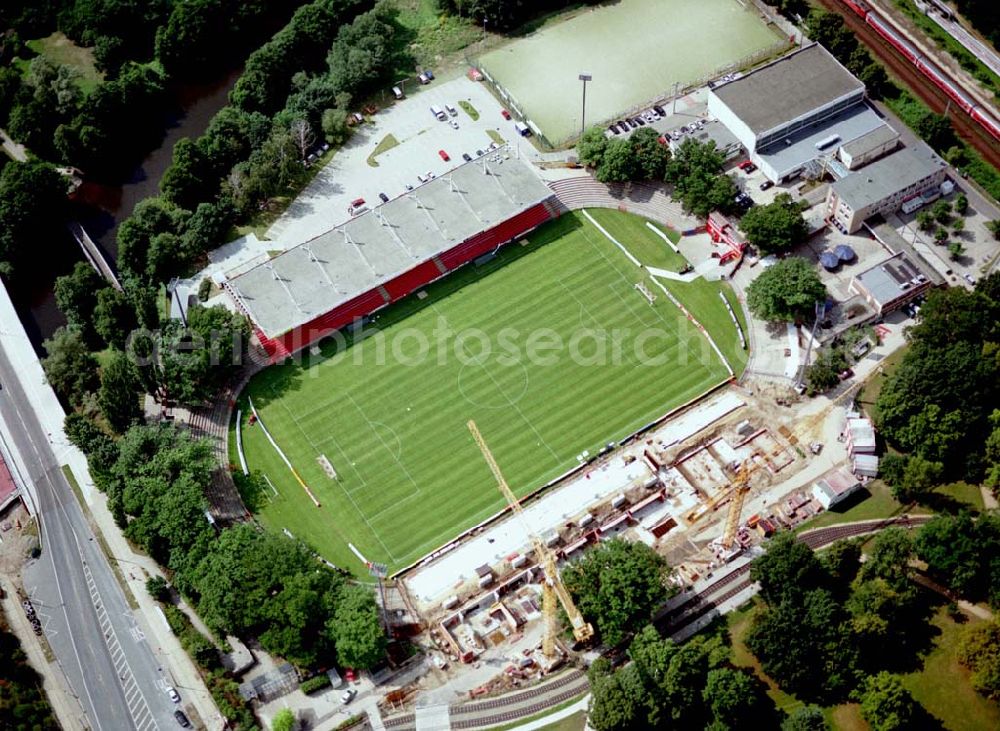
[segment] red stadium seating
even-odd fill
[[[395,301],[409,294],[442,275],[433,260],[429,260],[400,275],[384,285],[390,297],[390,301]]]
[[[381,286],[373,289],[326,313],[276,338],[268,338],[260,329],[255,328],[256,334],[273,362],[278,362],[335,331],[346,326],[401,298],[443,275],[438,264],[433,258],[420,264]],[[450,271],[498,247],[550,219],[552,214],[544,203],[540,203],[488,230],[474,236],[436,258]],[[382,292],[388,293],[388,298]]]
[[[473,259],[492,250],[548,220],[552,216],[544,203],[540,203],[488,230],[474,236],[448,251],[440,255],[440,259],[448,269],[452,270],[467,263]]]

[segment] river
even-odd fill
[[[129,217],[140,200],[158,194],[159,179],[171,163],[173,146],[183,137],[196,137],[204,132],[213,116],[227,103],[228,94],[242,71],[238,69],[213,84],[180,86],[175,93],[174,111],[168,117],[165,135],[160,145],[149,153],[126,181],[116,186],[87,182],[79,189],[77,197],[84,205],[78,213],[79,219],[95,242],[103,249],[113,263],[117,257],[116,231],[119,223]],[[71,271],[75,263],[83,258],[82,253],[69,236],[51,248],[51,277],[33,280],[27,288],[13,287],[12,294],[20,316],[36,348],[60,326],[66,323],[55,304],[54,283],[56,278]]]

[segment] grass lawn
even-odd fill
[[[541,731],[583,731],[586,727],[587,713],[580,711],[552,724],[543,727]]]
[[[786,39],[736,0],[704,0],[694,3],[683,0],[621,0],[592,8],[486,53],[480,60],[482,67],[507,90],[515,107],[537,124],[551,144],[558,145],[577,134],[581,126],[579,73],[592,73],[593,81],[587,88],[587,119],[597,125],[633,106],[664,95],[678,82],[682,88],[731,64],[741,65],[746,57],[780,47]]]
[[[982,621],[970,616],[965,624],[959,624],[949,617],[946,607],[939,607],[931,622],[941,633],[935,638],[933,648],[924,659],[923,667],[920,671],[904,676],[904,683],[917,701],[942,723],[943,728],[955,731],[984,731],[1000,728],[1000,706],[989,701],[975,691],[969,682],[968,673],[959,663],[957,657],[957,648],[965,629]]]
[[[323,506],[314,507],[259,428],[245,427],[243,433],[249,467],[266,473],[278,494],[259,511],[260,520],[272,529],[287,529],[342,567],[358,566],[345,545],[350,541],[369,557],[399,569],[503,508],[503,501],[464,423],[475,418],[516,494],[524,495],[577,464],[576,455],[623,437],[723,380],[727,374],[718,358],[688,357],[703,352],[704,338],[665,296],[650,304],[635,286],[639,281],[655,292],[653,283],[580,214],[572,213],[547,224],[482,266],[468,266],[427,288],[427,298],[410,297],[379,314],[379,335],[339,348],[331,341],[318,356],[264,370],[247,387],[266,426]],[[318,461],[324,454],[338,475],[333,480]],[[704,287],[712,298],[714,285],[696,281],[691,291]]]
[[[448,56],[481,39],[482,35],[481,19],[468,17],[462,18],[442,11],[437,0],[394,0],[393,4],[400,10],[397,19],[397,43],[411,54],[419,66],[432,66]],[[412,76],[413,71],[412,67],[399,70],[401,76]]]
[[[390,133],[385,136],[377,145],[367,159],[367,164],[372,167],[378,167],[377,157],[382,154],[398,145],[399,143],[396,137]]]
[[[730,286],[723,282],[710,282],[699,279],[689,283],[660,279],[661,283],[689,309],[710,332],[732,367],[738,374],[745,367],[749,354],[740,346],[738,336],[719,293],[723,293],[729,300],[745,332],[747,328],[743,313]],[[643,264],[670,271],[678,271],[688,263],[686,257],[672,250],[666,242],[646,225],[647,221],[639,216],[622,216],[620,212],[609,209],[596,209],[589,212],[593,218]],[[680,239],[680,233],[656,223],[651,222],[674,243]]]
[[[1000,708],[975,692],[968,680],[968,673],[957,663],[956,648],[964,628],[981,620],[971,617],[966,624],[959,624],[949,617],[944,606],[938,608],[931,622],[939,631],[919,670],[903,676],[904,683],[919,703],[933,716],[941,721],[943,728],[952,731],[976,731],[1000,728]],[[744,638],[750,626],[755,608],[754,604],[726,616],[732,646],[731,656],[734,666],[750,668],[768,687],[768,694],[780,710],[790,712],[802,705],[802,701],[783,691],[760,669],[760,665],[744,644]],[[841,704],[822,709],[828,722],[835,731],[863,731],[870,728],[861,717],[858,704]]]
[[[103,74],[96,69],[91,49],[78,46],[61,32],[56,32],[44,38],[29,40],[26,44],[32,51],[47,58],[55,64],[64,65],[74,68],[79,74],[79,86],[86,93],[94,89],[103,78]],[[23,61],[22,66],[26,70],[29,61]]]
[[[471,103],[466,100],[459,100],[458,104],[461,109],[466,112],[470,118],[474,121],[478,120],[480,116],[479,112],[475,108]]]

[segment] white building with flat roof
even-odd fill
[[[924,143],[918,142],[912,146],[901,149],[836,181],[829,187],[826,204],[826,217],[844,233],[852,233],[858,230],[865,221],[877,215],[885,215],[896,212],[907,200],[923,195],[936,195],[947,174],[947,164]]]

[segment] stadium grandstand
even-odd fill
[[[525,163],[502,147],[349,220],[316,237],[229,278],[222,285],[252,323],[256,335],[274,363],[280,361],[329,334],[362,319],[480,256],[486,255],[558,214],[552,192]]]

